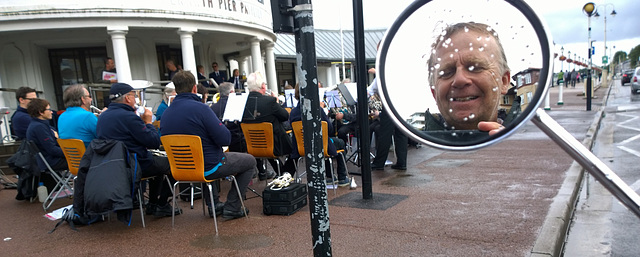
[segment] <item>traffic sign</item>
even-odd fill
[[[606,56],[602,56],[602,62],[605,66],[608,62],[608,56],[604,55]]]

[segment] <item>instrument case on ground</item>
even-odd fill
[[[266,215],[290,215],[307,205],[307,187],[305,184],[295,183],[291,183],[289,186],[278,190],[267,188],[263,191],[263,213]]]

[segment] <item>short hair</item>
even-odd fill
[[[40,117],[41,113],[45,112],[45,111],[50,104],[49,103],[46,99],[34,99],[32,100],[31,100],[27,108],[27,112],[31,117],[35,118]]]
[[[432,44],[432,48],[434,51],[430,56],[428,63],[428,67],[434,67],[436,62],[436,58],[435,51],[439,45],[444,41],[460,31],[472,31],[489,36],[494,37],[499,53],[498,59],[500,71],[501,75],[510,70],[509,69],[506,57],[504,50],[497,33],[489,26],[485,24],[472,22],[463,22],[447,26],[441,34],[446,36],[437,37],[439,38]],[[429,72],[429,81],[434,84],[436,76],[434,76],[435,72]]]
[[[212,65],[213,68],[213,64],[214,65],[218,66],[218,63],[216,62],[212,62],[211,66]]]
[[[208,94],[208,90],[207,89],[202,83],[198,83],[197,86],[197,93],[203,95]]]
[[[86,88],[85,85],[81,84],[75,84],[77,85],[72,85],[66,88],[63,93],[63,98],[64,106],[68,108],[69,107],[77,107],[82,105],[82,99],[85,95],[83,89]]]
[[[116,98],[111,100],[111,102],[118,103],[123,103],[125,98],[127,94],[122,94],[124,95],[121,95]]]
[[[224,82],[219,85],[218,89],[220,97],[227,96],[228,96],[233,89],[234,89],[234,85],[232,83],[228,82]]]
[[[163,100],[169,101],[167,100],[170,98],[168,98],[172,93],[176,91],[177,90],[173,87],[165,87],[164,91],[162,92],[164,93],[163,96]]]
[[[197,65],[196,67],[197,69],[204,68],[204,66],[202,65]]]
[[[28,87],[21,87],[17,89],[16,94],[16,99],[19,103],[19,99],[21,98],[25,99],[27,94],[32,92],[36,92],[36,90],[32,88]]]
[[[257,91],[261,90],[262,86],[262,85],[266,83],[263,76],[261,72],[257,71],[259,72],[251,73],[247,78],[247,86],[250,92],[251,91]]]
[[[172,79],[172,81],[178,94],[183,93],[190,93],[194,85],[196,85],[196,80],[194,76],[190,71],[186,70],[181,70],[176,73]]]
[[[109,57],[105,57],[107,58],[104,58],[103,62],[104,60],[104,64],[108,64],[106,63],[110,60],[113,60],[113,58]]]

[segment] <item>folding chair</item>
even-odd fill
[[[204,175],[204,160],[201,140],[199,136],[191,135],[166,135],[161,137],[161,140],[166,152],[171,168],[172,177],[177,181],[173,186],[173,200],[172,202],[174,210],[176,206],[176,188],[179,183],[197,183],[206,184],[209,190],[209,194],[212,208],[216,208],[213,198],[212,187],[211,183],[217,180],[207,180]],[[233,181],[239,196],[243,210],[246,210],[240,190],[234,176],[225,177],[228,180]],[[216,235],[218,235],[217,217],[214,213],[214,220]],[[203,215],[206,215],[204,205],[205,207],[204,198],[202,202],[203,210]],[[175,214],[172,214],[172,226],[174,226]]]
[[[281,175],[280,168],[280,158],[274,154],[274,142],[273,125],[268,122],[263,122],[261,123],[241,123],[241,127],[245,138],[248,153],[257,158],[266,159],[272,159],[276,161],[277,165],[277,173],[279,177]],[[265,169],[266,171],[266,163],[264,163]]]
[[[61,197],[71,197],[73,194],[73,187],[69,184],[70,180],[74,177],[68,170],[64,170],[59,173],[53,170],[50,165],[46,160],[37,146],[33,141],[29,140],[28,143],[31,151],[37,152],[37,157],[38,155],[40,159],[45,165],[47,169],[43,171],[49,174],[53,177],[56,182],[56,184],[53,190],[49,194],[43,203],[43,208],[45,213],[53,203],[57,199]],[[62,196],[59,195],[64,192],[65,194]]]
[[[332,180],[333,185],[334,195],[336,194],[336,176],[334,175],[332,157],[328,153],[328,142],[329,138],[328,133],[328,125],[326,121],[322,121],[321,124],[322,133],[323,153],[324,158],[329,161],[329,165],[328,169],[330,173]],[[296,171],[301,159],[305,156],[304,141],[304,135],[303,130],[302,121],[297,121],[291,123],[296,139],[297,146],[298,148],[298,152],[301,157],[297,160],[296,165]],[[341,159],[346,168],[346,163],[344,155],[344,149],[337,149],[337,152]],[[302,176],[306,174],[306,171],[297,176],[296,180],[301,180]]]
[[[85,146],[84,142],[78,139],[56,139],[61,148],[64,154],[67,161],[68,165],[69,172],[75,176],[77,176],[78,171],[81,159],[85,152]]]

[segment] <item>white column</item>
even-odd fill
[[[181,47],[182,51],[183,69],[188,70],[197,78],[197,70],[195,56],[193,40],[193,35],[197,30],[197,28],[193,28],[183,27],[176,32],[180,35]]]
[[[251,55],[253,72],[261,71],[264,76],[264,67],[261,55],[260,44],[260,39],[259,39],[255,37],[251,39]]]
[[[279,93],[278,91],[279,87],[277,78],[274,51],[273,53],[274,44],[273,42],[269,42],[266,47],[265,49],[266,61],[266,68],[267,74],[266,74],[269,87],[273,92]]]
[[[249,65],[249,57],[243,57],[241,63],[240,74],[242,75],[244,74],[245,76],[251,73]]]
[[[239,69],[240,72],[240,69],[238,61],[234,59],[230,59],[229,62],[229,73],[231,78],[233,75],[233,70],[235,69]]]
[[[132,79],[131,70],[128,55],[126,43],[126,35],[128,32],[128,26],[108,26],[107,29],[108,34],[111,35],[114,53],[114,59],[117,71],[117,81],[131,81]]]

